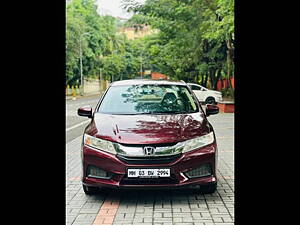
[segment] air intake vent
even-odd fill
[[[178,155],[168,156],[150,157],[131,157],[119,155],[116,155],[116,157],[126,164],[132,164],[136,165],[140,164],[140,165],[159,164],[167,164],[173,162],[182,156],[180,155],[182,154],[176,154]]]
[[[210,176],[212,174],[212,170],[210,164],[206,164],[202,165],[202,166],[195,169],[189,171],[185,173],[189,178],[195,178],[199,177]]]
[[[113,174],[99,168],[95,166],[89,165],[87,171],[87,176],[92,178],[109,179],[111,178]]]

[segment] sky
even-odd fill
[[[116,17],[129,18],[133,15],[131,14],[126,12],[125,10],[121,9],[121,1],[123,0],[97,0],[97,2],[100,7],[98,8],[98,12],[102,15],[110,15]]]
[[[128,19],[129,18],[133,15],[132,13],[128,13],[124,10],[121,8],[121,4],[122,0],[97,0],[97,2],[100,7],[98,9],[98,13],[99,11],[100,15],[110,15],[115,17],[119,17]],[[144,2],[144,0],[139,0],[136,2]]]

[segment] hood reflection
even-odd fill
[[[93,132],[95,135],[95,128],[97,128],[97,137],[125,144],[144,144],[167,143],[175,143],[193,138],[208,133],[208,127],[205,119],[204,121],[201,113],[185,114],[161,115],[114,115],[95,113],[94,121],[94,125],[92,125],[87,130],[88,133]]]

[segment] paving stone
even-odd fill
[[[207,225],[212,224],[233,225],[234,223],[234,155],[234,114],[221,113],[208,118],[215,130],[218,144],[218,166],[217,175],[219,180],[217,191],[212,194],[193,194],[192,189],[181,190],[155,191],[122,191],[113,193],[120,193],[120,203],[113,222],[114,225],[129,224],[133,225],[137,224],[166,225]],[[92,225],[102,205],[110,191],[91,196],[86,196],[83,191],[80,179],[81,173],[81,169],[80,146],[82,137],[79,137],[67,143],[66,148],[66,224],[75,225],[90,224]]]

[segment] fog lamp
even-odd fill
[[[210,164],[206,164],[202,165],[202,166],[195,169],[189,171],[184,174],[186,174],[188,178],[192,178],[208,176],[212,174],[212,170]]]
[[[88,177],[101,178],[102,178],[106,179],[111,177],[110,173],[108,173],[108,172],[97,167],[93,166],[89,165],[91,166],[88,166],[88,168],[87,173]]]

